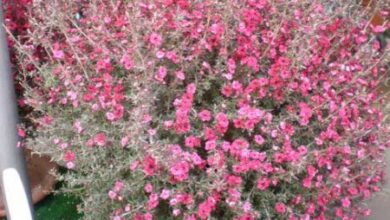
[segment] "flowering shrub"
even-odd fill
[[[373,34],[383,32],[387,26],[369,26],[367,11],[354,1],[272,1],[266,0],[224,1],[154,0],[110,1],[106,0],[52,1],[35,0],[26,2],[28,16],[27,31],[14,40],[18,55],[19,79],[25,90],[24,97],[20,102],[34,110],[28,115],[26,146],[48,155],[71,170],[60,177],[66,181],[66,188],[82,196],[83,202],[80,208],[86,219],[168,219],[354,219],[370,212],[362,202],[379,190],[383,180],[383,154],[388,144],[389,132],[383,122],[384,101],[377,85],[386,78],[386,64],[389,60],[388,48],[382,48]]]

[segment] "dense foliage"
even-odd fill
[[[370,212],[362,202],[379,190],[383,180],[383,154],[388,144],[389,132],[383,122],[383,100],[378,90],[379,83],[387,77],[385,64],[389,61],[388,48],[382,48],[373,34],[385,31],[386,26],[370,26],[367,22],[369,12],[354,1],[303,0],[295,1],[247,0],[96,0],[54,1],[33,0],[21,2],[16,11],[25,16],[22,25],[15,24],[11,13],[7,22],[10,32],[11,45],[17,53],[18,78],[25,91],[20,103],[28,109],[24,125],[27,132],[25,146],[50,156],[71,170],[60,177],[66,181],[66,189],[81,196],[83,203],[80,209],[87,219],[232,219],[355,219]]]

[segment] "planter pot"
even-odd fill
[[[32,194],[32,199],[34,204],[40,201],[46,196],[51,193],[56,182],[55,177],[51,174],[53,171],[57,171],[57,166],[55,163],[51,162],[49,157],[45,156],[33,155],[30,150],[25,150],[25,156],[27,164],[27,171],[29,179],[31,192]],[[5,208],[2,200],[2,196],[0,193],[0,218],[5,216],[6,214]]]

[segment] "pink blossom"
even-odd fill
[[[200,146],[201,143],[199,138],[198,138],[194,136],[189,136],[185,138],[185,146],[188,147],[192,148]]]
[[[166,53],[160,50],[156,52],[156,57],[160,59],[164,58],[165,54]]]
[[[307,103],[302,102],[300,104],[299,102],[300,112],[300,124],[303,125],[308,125],[309,121],[309,120],[312,116],[312,111],[310,107],[306,104]]]
[[[187,85],[186,90],[186,92],[192,95],[194,95],[196,91],[196,85],[194,83],[190,83],[192,84]]]
[[[386,27],[383,25],[378,25],[374,26],[371,26],[374,33],[381,33],[385,31],[386,31]]]
[[[108,192],[109,199],[110,198],[112,200],[116,199],[117,195],[117,193],[111,190]]]
[[[229,97],[233,94],[233,89],[230,85],[226,85],[222,88],[221,92],[224,96]]]
[[[112,121],[114,121],[116,119],[114,114],[111,112],[107,112],[106,115],[107,120]]]
[[[144,187],[145,192],[149,193],[153,192],[153,185],[151,183],[147,183]]]
[[[77,120],[77,121],[74,122],[73,126],[74,128],[77,132],[78,133],[80,134],[83,130],[82,125],[81,127],[81,122]]]
[[[241,185],[242,182],[242,178],[238,176],[230,175],[225,178],[227,183],[231,186],[237,186]]]
[[[123,181],[117,180],[119,181],[116,181],[113,189],[116,193],[117,192],[121,191],[124,187],[124,185]]]
[[[135,171],[139,164],[139,161],[135,161],[131,163],[129,168],[130,168],[131,171]]]
[[[207,110],[201,110],[203,111],[199,112],[198,117],[199,115],[200,120],[206,122],[206,121],[210,121],[211,119],[211,112]]]
[[[61,149],[65,149],[68,148],[69,144],[67,143],[62,143],[59,145]]]
[[[157,207],[159,203],[158,195],[156,193],[152,193],[149,197],[149,199],[147,205],[147,210],[151,210]]]
[[[229,59],[227,64],[228,68],[228,72],[232,74],[233,74],[235,73],[236,65],[235,61],[233,59]]]
[[[256,143],[260,145],[261,145],[265,142],[264,138],[260,135],[255,135],[255,137],[254,138]]]
[[[307,152],[307,148],[304,146],[302,145],[298,147],[298,151],[300,155],[305,155]]]
[[[71,161],[70,161],[66,163],[66,167],[69,169],[73,169],[75,167],[75,163]]]
[[[180,162],[175,164],[169,169],[171,174],[173,175],[176,180],[180,182],[186,180],[188,177],[188,173],[190,168],[188,163],[184,161],[182,161]]]
[[[159,68],[155,76],[155,79],[160,82],[164,82],[164,80],[167,75],[167,68],[163,66],[159,67]]]
[[[275,210],[277,213],[284,214],[286,211],[286,207],[284,203],[279,202],[275,204]]]
[[[191,159],[194,164],[196,165],[200,165],[204,162],[202,158],[195,152],[194,151],[191,155]]]
[[[312,184],[312,177],[307,177],[303,180],[302,185],[306,188],[310,188]]]
[[[74,162],[76,158],[76,154],[72,151],[66,151],[63,157],[63,160],[66,162]]]
[[[258,72],[259,70],[259,66],[257,62],[257,59],[254,57],[248,57],[244,59],[241,62],[241,64],[246,65],[250,68],[255,72]]]
[[[18,126],[17,131],[18,135],[22,138],[23,138],[27,135],[26,134],[25,130],[19,127]]]
[[[177,79],[182,81],[185,80],[185,73],[182,71],[177,71],[176,70],[175,75]]]
[[[180,215],[181,212],[180,209],[175,209],[172,211],[173,215],[173,216],[177,216]]]
[[[99,146],[104,146],[106,143],[106,134],[104,133],[99,133],[97,134],[96,134],[94,138],[94,142]]]
[[[120,142],[122,147],[124,147],[128,144],[129,140],[129,137],[126,136],[121,138],[121,142]]]
[[[151,156],[149,155],[145,157],[143,161],[143,171],[146,176],[153,176],[157,169],[157,165],[156,160]]]
[[[217,130],[221,133],[225,133],[226,132],[229,125],[229,120],[226,114],[221,112],[220,112],[218,113],[217,113],[215,117],[216,121],[216,126]]]
[[[160,195],[160,199],[161,198],[165,200],[169,198],[170,194],[170,190],[166,189],[163,189]]]
[[[149,38],[149,42],[155,46],[159,47],[159,45],[160,47],[162,43],[162,39],[161,35],[158,35],[160,34],[154,32],[154,33],[151,34]]]
[[[166,54],[167,59],[171,60],[173,63],[177,63],[179,62],[178,57],[176,53],[177,52],[172,51],[168,51]]]
[[[53,57],[57,59],[63,59],[64,57],[64,52],[61,50],[53,50]]]
[[[205,149],[209,151],[210,150],[214,150],[216,147],[216,141],[214,140],[210,140],[206,142],[205,145]]]
[[[349,207],[351,203],[348,197],[346,197],[341,200],[342,204],[342,205],[344,208],[348,208]]]
[[[131,70],[133,68],[134,64],[133,60],[131,58],[128,54],[124,54],[126,55],[123,55],[120,61],[123,66],[126,70]]]
[[[258,178],[257,184],[257,188],[261,190],[266,190],[270,185],[271,181],[267,178],[260,178],[259,180]]]

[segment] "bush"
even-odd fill
[[[104,0],[56,1],[33,0],[24,4],[28,19],[27,33],[17,35],[14,47],[17,51],[19,79],[24,89],[24,97],[20,102],[32,110],[25,116],[27,135],[24,144],[39,153],[51,155],[54,160],[71,170],[60,177],[66,182],[65,190],[81,195],[83,202],[80,208],[86,219],[246,219],[353,219],[370,213],[363,203],[374,192],[378,192],[383,181],[383,158],[389,135],[388,129],[383,123],[383,98],[377,87],[387,77],[385,63],[389,61],[388,49],[382,48],[372,32],[382,32],[385,27],[372,27],[367,24],[368,12],[354,1],[270,1],[266,0],[226,1],[151,0],[113,1]]]

